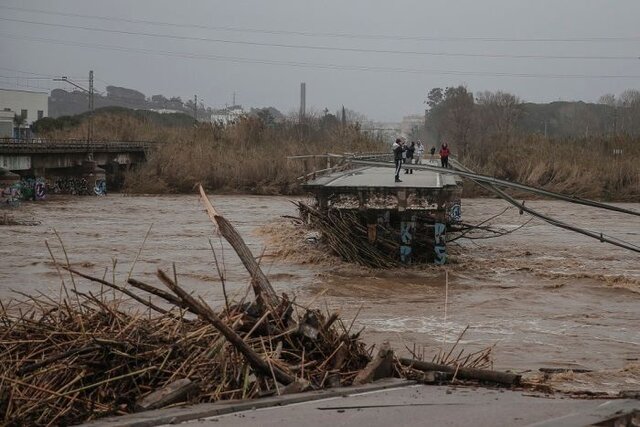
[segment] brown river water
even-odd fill
[[[408,348],[426,349],[427,356],[438,352],[444,341],[448,349],[466,326],[470,326],[457,347],[471,352],[494,344],[494,364],[495,368],[534,369],[541,367],[566,367],[596,369],[619,369],[640,359],[640,255],[535,220],[511,234],[493,239],[464,241],[452,248],[453,262],[445,267],[427,266],[389,271],[373,271],[346,264],[322,255],[317,247],[305,241],[281,215],[296,215],[289,198],[260,196],[211,196],[213,202],[222,214],[234,223],[256,255],[264,252],[262,264],[277,291],[331,310],[339,309],[348,322],[358,313],[353,330],[365,327],[364,338],[372,344],[388,339],[402,353]],[[90,274],[111,278],[114,259],[116,279],[124,282],[150,225],[151,231],[135,265],[132,277],[161,286],[154,274],[159,267],[169,271],[175,262],[179,282],[218,307],[224,300],[208,239],[224,259],[228,293],[241,296],[247,288],[248,276],[228,245],[222,245],[196,196],[124,196],[113,194],[106,197],[60,197],[37,203],[25,203],[10,215],[40,222],[40,226],[0,226],[0,296],[3,302],[20,296],[11,291],[58,295],[60,280],[44,243],[47,239],[58,261],[65,258],[53,229],[59,233],[73,265]],[[640,219],[632,216],[550,201],[527,201],[527,205],[564,221],[640,245]],[[467,223],[478,223],[504,210],[506,203],[491,199],[464,199],[462,215]],[[514,228],[528,220],[512,208],[492,222],[499,227]],[[78,287],[97,290],[96,286],[80,280]],[[640,212],[640,203],[622,205]],[[445,296],[448,300],[446,323],[444,318]],[[444,281],[448,272],[448,293]]]

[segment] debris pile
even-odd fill
[[[318,310],[300,306],[285,295],[277,296],[266,277],[234,228],[209,205],[208,209],[221,234],[230,242],[251,274],[255,301],[228,302],[218,313],[202,300],[194,297],[179,285],[175,273],[172,277],[158,269],[158,278],[165,288],[155,286],[130,278],[127,287],[65,267],[76,278],[81,277],[117,291],[119,296],[110,296],[106,291],[81,293],[75,285],[63,288],[66,294],[60,301],[44,296],[30,296],[0,307],[0,418],[5,425],[33,425],[72,424],[108,415],[125,413],[183,402],[210,402],[225,399],[252,398],[319,388],[349,385],[370,360],[370,355],[360,337],[334,313],[326,315]],[[146,308],[136,310],[131,308],[131,299],[135,299]]]
[[[301,218],[315,230],[319,231],[322,237],[322,241],[328,245],[330,249],[344,261],[374,268],[391,268],[399,266],[399,258],[396,254],[400,254],[400,237],[398,232],[380,225],[376,225],[376,239],[370,239],[368,226],[363,223],[357,213],[347,210],[330,210],[326,213],[301,202],[295,203],[299,210]]]
[[[127,299],[70,290],[70,297],[57,301],[40,296],[4,308],[0,314],[0,414],[7,425],[71,424],[107,415],[131,412],[186,401],[210,402],[225,399],[252,398],[271,394],[351,384],[356,375],[369,362],[369,355],[357,334],[351,334],[337,315],[326,317],[318,311],[299,307],[285,297],[278,298],[277,306],[243,301],[217,313],[204,303],[192,297],[163,272],[158,275],[175,293],[166,295],[166,309],[147,301],[149,310],[132,311]],[[169,387],[173,390],[172,401],[144,400],[151,393]],[[164,290],[156,289],[155,294],[161,296]],[[146,285],[131,279],[141,288]]]

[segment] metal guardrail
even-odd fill
[[[67,139],[62,140],[42,139],[28,139],[0,138],[0,153],[24,154],[45,153],[93,152],[143,152],[161,144],[147,141],[94,141]]]

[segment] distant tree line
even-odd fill
[[[640,136],[640,91],[634,89],[625,91],[617,97],[611,94],[605,95],[596,103],[572,102],[559,101],[546,104],[527,103],[511,93],[499,91],[494,92],[486,91],[474,95],[463,85],[454,87],[434,88],[427,93],[426,102],[425,124],[414,128],[410,138],[426,140],[429,145],[439,145],[445,140],[452,143],[459,155],[464,156],[472,146],[487,140],[498,142],[518,136],[535,134],[552,137],[626,136]]]

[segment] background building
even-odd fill
[[[404,116],[400,124],[400,130],[403,136],[407,137],[412,138],[414,133],[414,129],[423,129],[425,124],[425,118],[424,114],[419,114],[413,115]]]
[[[0,137],[30,137],[30,127],[35,121],[48,116],[48,93],[19,90],[0,89],[0,124]],[[8,130],[11,126],[11,131]]]
[[[225,125],[236,121],[247,113],[240,105],[234,105],[232,106],[218,110],[214,110],[211,115],[210,120],[213,123],[220,123]]]
[[[35,121],[41,118],[48,116],[48,98],[49,94],[46,92],[36,92],[21,90],[16,90],[0,89],[0,110],[7,111],[13,111],[14,114],[22,117],[25,125],[30,125]]]
[[[9,137],[9,138],[13,136],[14,126],[14,115],[13,111],[9,110],[5,111],[0,109],[0,138],[5,138]]]

